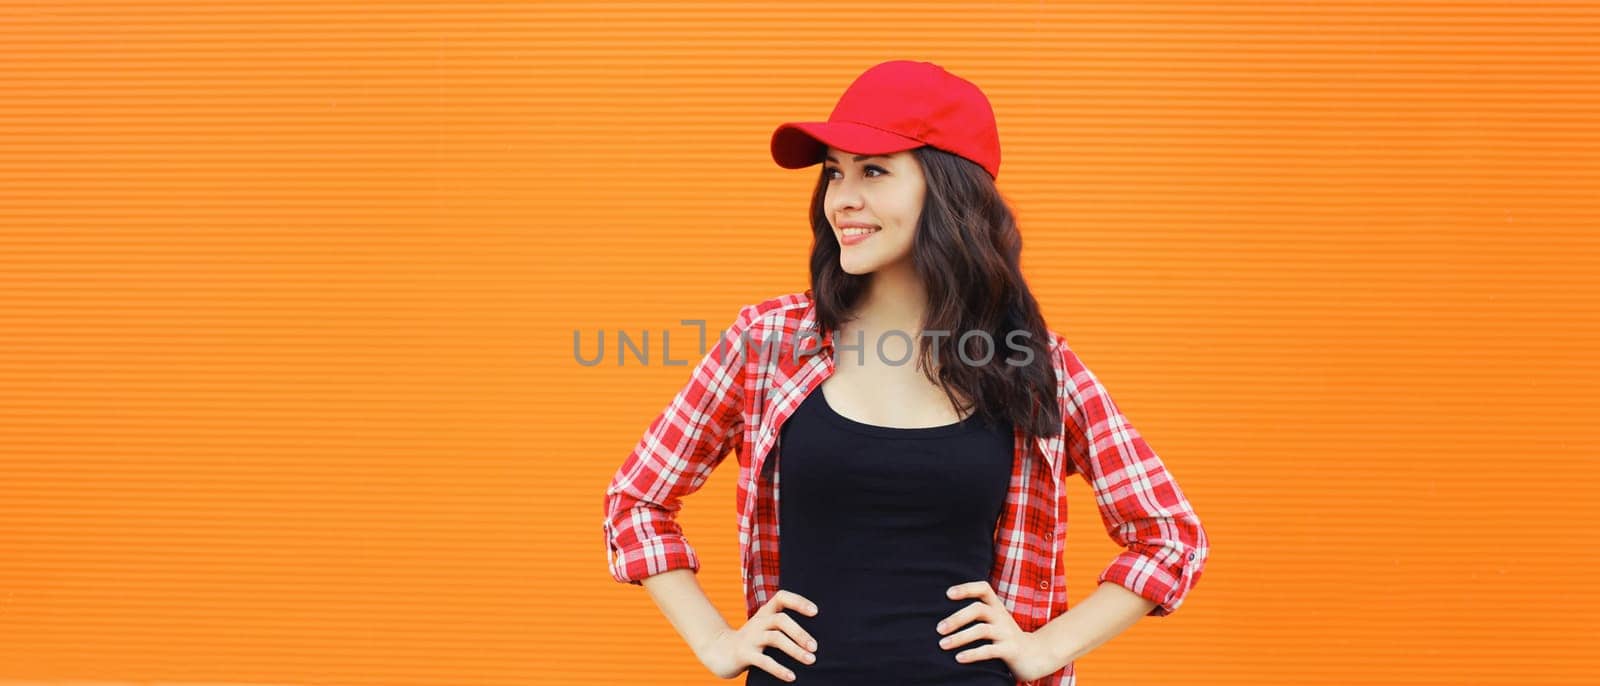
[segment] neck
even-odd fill
[[[921,333],[927,298],[923,285],[914,273],[908,259],[872,273],[868,288],[855,309],[852,327],[878,332],[897,330],[915,337]]]

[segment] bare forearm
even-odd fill
[[[1033,633],[1052,651],[1051,655],[1058,669],[1086,654],[1121,633],[1147,615],[1156,604],[1115,583],[1106,582],[1100,584],[1092,594]]]
[[[667,619],[698,657],[700,650],[712,636],[723,630],[732,629],[701,588],[694,572],[688,569],[675,569],[640,580]]]

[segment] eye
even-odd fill
[[[869,178],[876,178],[870,172],[878,172],[879,175],[888,174],[886,170],[876,165],[869,164],[863,167]],[[835,167],[829,166],[825,167],[824,174],[828,180],[835,180],[833,174],[840,170]]]

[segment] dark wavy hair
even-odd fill
[[[917,368],[945,392],[952,405],[995,426],[1005,419],[1031,436],[1056,437],[1064,428],[1056,397],[1057,382],[1050,356],[1046,324],[1020,270],[1021,239],[1013,213],[986,170],[965,158],[926,145],[911,151],[925,175],[926,192],[911,251],[915,272],[922,280],[928,300],[923,330],[950,332],[940,337],[918,336]],[[835,332],[866,291],[869,276],[846,273],[839,264],[840,250],[824,207],[829,175],[824,165],[813,192],[809,214],[814,236],[810,265],[811,286],[819,326]],[[975,330],[989,335],[967,335],[963,359],[962,335]],[[973,402],[964,405],[952,389]]]

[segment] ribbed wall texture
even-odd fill
[[[1204,579],[1178,614],[1144,621],[1077,662],[1080,684],[1580,684],[1594,680],[1595,565],[1600,564],[1597,272],[1600,268],[1600,2],[1393,2],[1195,3],[5,3],[0,15],[0,683],[444,685],[714,683],[641,588],[617,584],[607,573],[599,507],[608,478],[689,371],[663,363],[660,334],[672,331],[674,361],[696,357],[697,318],[719,331],[742,305],[806,287],[805,203],[816,170],[782,171],[767,156],[768,135],[782,121],[822,118],[859,71],[886,58],[930,59],[983,86],[996,107],[1005,153],[999,184],[1021,218],[1026,273],[1051,322],[1098,375],[1184,487],[1215,545]],[[720,470],[680,517],[705,566],[698,579],[731,623],[742,623],[731,469]],[[1082,482],[1073,482],[1068,576],[1075,603],[1114,554]],[[650,333],[650,364],[616,364],[617,332]],[[612,348],[598,367],[576,362],[573,334],[600,330]]]

